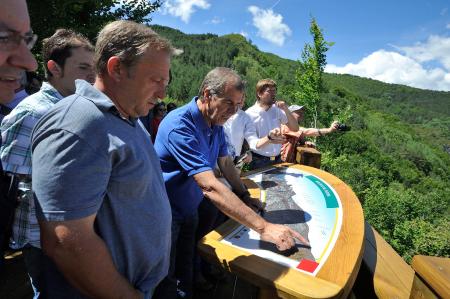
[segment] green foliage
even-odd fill
[[[289,100],[289,95],[288,88],[293,85],[295,80],[292,75],[295,71],[296,65],[289,60],[280,58],[272,54],[259,52],[255,46],[250,44],[243,36],[236,34],[227,35],[220,37],[213,34],[203,34],[187,35],[175,29],[157,25],[151,25],[154,30],[171,41],[175,47],[184,50],[183,54],[173,59],[172,68],[173,81],[169,87],[168,92],[170,97],[187,100],[198,94],[198,89],[203,78],[210,69],[220,66],[230,67],[238,71],[247,82],[246,97],[246,105],[248,106],[253,104],[255,100],[255,88],[257,81],[263,78],[272,78],[277,81],[280,87],[278,93],[280,98]]]
[[[98,0],[94,1],[88,0],[28,0],[27,2],[33,31],[39,36],[39,40],[36,46],[33,50],[34,54],[39,56],[41,49],[41,43],[42,39],[50,36],[59,28],[67,28],[84,34],[92,41],[94,41],[98,33],[105,24],[118,19],[124,19],[133,20],[137,22],[148,22],[152,19],[148,16],[162,5],[160,0],[151,1],[143,0],[129,0],[125,1],[117,0]]]
[[[320,102],[320,93],[323,91],[322,76],[326,63],[326,53],[333,44],[324,40],[322,30],[318,25],[315,19],[312,18],[310,26],[310,32],[313,37],[313,45],[306,44],[301,55],[301,59],[298,70],[296,71],[297,87],[293,92],[294,97],[296,98],[306,105],[306,111],[312,113],[314,120],[314,127],[317,127],[318,114],[318,110]]]
[[[410,221],[415,219],[432,220],[436,215],[435,210],[445,210],[449,202],[443,199],[436,193],[431,191],[430,193],[424,194],[414,190],[405,188],[401,183],[392,183],[386,188],[380,188],[371,192],[367,197],[364,205],[366,216],[374,222],[383,234],[392,237],[396,226],[406,221]],[[388,208],[391,213],[384,213]]]
[[[441,119],[450,116],[450,101],[449,92],[425,90],[394,84],[385,83],[371,79],[348,75],[326,74],[325,72],[324,77],[325,89],[333,90],[333,92],[338,93],[342,92],[344,97],[350,94],[357,95],[361,98],[366,99],[366,103],[377,110],[396,115],[401,119],[409,123],[423,123],[431,120],[435,118]]]
[[[413,256],[418,254],[427,255],[434,255],[444,257],[450,257],[450,217],[438,219],[432,222],[422,219],[415,219],[406,221],[399,224],[395,227],[392,245],[397,251],[402,252],[405,259],[409,262]]]
[[[448,214],[441,215],[435,211],[448,211],[450,201],[442,198],[438,192],[429,190],[426,194],[410,189],[405,189],[404,186],[398,183],[393,183],[387,188],[381,188],[369,194],[364,204],[364,210],[367,218],[391,244],[408,261],[417,254],[445,256],[450,257],[450,218]]]
[[[450,204],[449,189],[450,160],[449,155],[433,143],[426,143],[423,138],[411,130],[411,125],[403,122],[396,116],[368,109],[367,102],[362,106],[358,101],[353,112],[354,116],[350,121],[352,131],[325,139],[319,144],[323,154],[322,164],[324,169],[335,174],[351,186],[363,204],[366,218],[399,253],[408,261],[414,254],[449,256],[450,252],[448,244],[450,231],[448,225]]]
[[[450,103],[450,93],[421,90],[403,87],[405,102],[399,103],[381,98],[369,98],[366,90],[390,90],[391,85],[363,78],[351,77],[351,84],[347,84],[348,75],[324,75],[327,91],[320,96],[324,102],[323,107],[332,107],[336,110],[346,106],[351,106],[351,115],[346,122],[352,127],[351,131],[343,134],[339,133],[319,140],[319,146],[322,153],[322,167],[339,177],[352,187],[362,203],[367,221],[378,230],[387,241],[408,261],[416,254],[450,256],[449,242],[450,234],[449,226],[450,204],[450,157],[444,146],[448,143],[448,115],[441,114]],[[430,102],[439,101],[440,109],[425,111],[424,106],[436,107],[429,103],[416,102],[417,98],[426,94]],[[423,123],[415,123],[421,114],[427,116],[430,120],[422,119]],[[401,98],[395,87],[391,92],[392,97]],[[403,109],[402,115],[396,112]]]

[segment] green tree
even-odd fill
[[[322,76],[326,62],[326,53],[334,43],[325,41],[322,30],[318,25],[316,19],[312,18],[310,25],[310,32],[313,38],[313,44],[306,44],[302,52],[301,59],[299,62],[299,67],[296,72],[296,78],[298,87],[293,96],[303,104],[305,105],[307,110],[312,113],[315,127],[317,127],[318,113],[318,109],[320,101],[320,94],[323,90]]]
[[[98,32],[107,23],[119,19],[124,19],[133,20],[140,23],[151,21],[149,14],[153,12],[161,6],[161,0],[150,1],[146,0],[98,0],[94,1],[90,0],[27,0],[33,31],[38,34],[39,38],[45,38],[52,35],[57,28],[68,28],[84,34],[92,41],[94,41]],[[41,49],[41,44],[39,41],[33,51],[39,57]]]

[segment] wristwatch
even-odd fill
[[[272,141],[273,139],[270,135],[269,133],[267,136],[267,137],[269,141]]]

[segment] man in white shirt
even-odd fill
[[[236,159],[242,155],[242,149],[244,140],[246,140],[251,150],[259,149],[271,143],[271,142],[268,136],[272,139],[280,138],[280,131],[277,129],[271,130],[268,135],[262,138],[258,138],[256,131],[256,128],[251,118],[240,107],[238,111],[226,121],[223,126],[229,155],[233,158],[236,164]],[[249,151],[243,162],[249,164],[252,160],[252,155]]]
[[[299,128],[297,120],[292,115],[284,101],[276,101],[277,86],[275,81],[271,79],[262,79],[256,85],[256,101],[254,105],[245,111],[252,121],[255,126],[258,138],[267,138],[270,144],[260,148],[252,149],[253,155],[253,159],[250,165],[250,169],[254,169],[266,166],[275,163],[281,162],[280,156],[281,144],[285,143],[285,139],[281,134],[281,125],[284,124],[292,131],[296,132]],[[276,132],[275,136],[269,133],[273,130]]]

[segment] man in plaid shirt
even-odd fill
[[[0,149],[0,157],[3,165],[4,171],[18,179],[18,205],[15,211],[10,247],[17,249],[22,249],[27,270],[31,279],[36,299],[41,295],[45,296],[45,290],[42,279],[42,252],[40,248],[40,238],[39,227],[36,217],[33,195],[31,188],[31,134],[36,123],[49,109],[61,99],[74,93],[75,89],[75,79],[83,79],[92,83],[95,78],[93,70],[93,46],[85,37],[70,30],[58,29],[53,36],[43,40],[43,58],[47,82],[43,83],[39,91],[23,100],[9,115],[4,118],[1,125],[2,139],[2,145]]]

